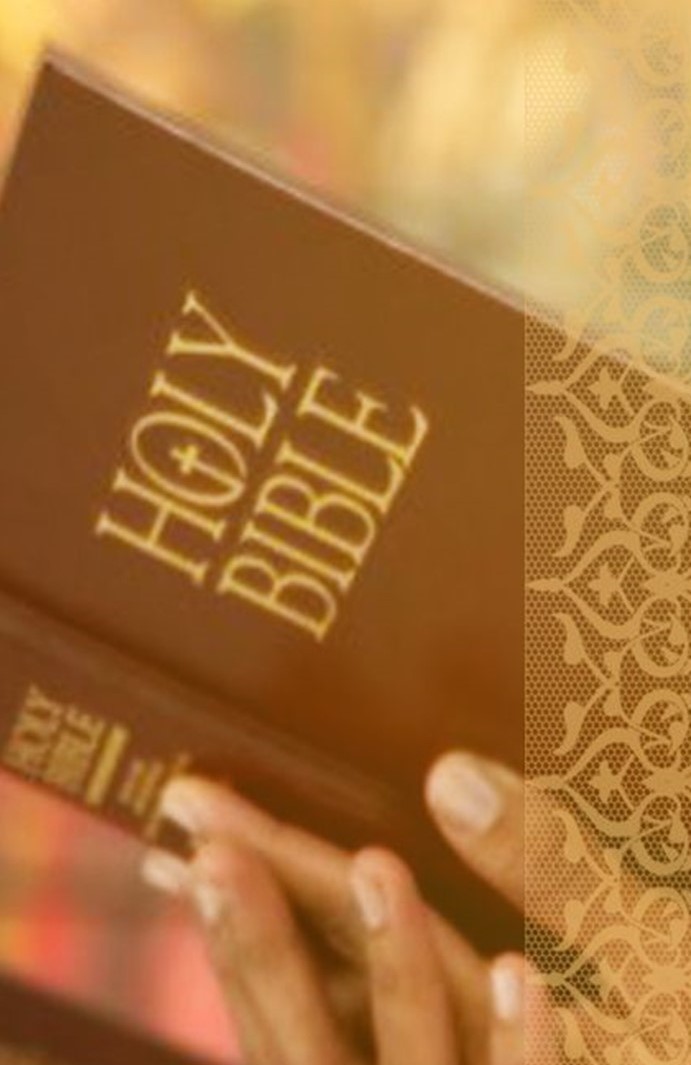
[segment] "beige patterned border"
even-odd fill
[[[592,0],[545,3],[545,23],[552,28],[530,59],[527,77],[528,153],[543,152],[551,108],[558,106],[564,134],[556,138],[543,185],[530,200],[527,221],[528,254],[544,241],[544,218],[562,229],[555,240],[573,280],[551,328],[536,300],[529,301],[527,334],[527,760],[536,795],[547,793],[555,806],[529,802],[528,909],[561,938],[556,951],[541,931],[530,929],[528,947],[555,994],[556,1047],[534,1020],[529,1065],[566,1060],[594,1065],[687,1065],[691,1060],[691,337],[690,10],[681,3]],[[570,91],[574,105],[563,123],[564,101],[553,97]],[[559,843],[556,860],[544,862],[553,839]]]

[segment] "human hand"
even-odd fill
[[[156,852],[145,866],[149,880],[192,899],[201,915],[218,972],[241,1036],[249,1065],[348,1065],[375,1062],[379,1065],[518,1065],[523,1062],[522,1027],[525,999],[525,963],[518,957],[501,958],[490,965],[478,956],[454,929],[426,908],[407,869],[395,856],[371,849],[355,857],[263,813],[236,794],[206,782],[189,779],[168,786],[162,811],[198,839],[197,857],[189,866]],[[429,778],[428,799],[442,830],[465,861],[478,834],[485,836],[479,865],[473,852],[470,864],[518,905],[522,900],[522,782],[501,768],[456,756],[442,761]],[[483,786],[467,772],[482,766],[491,774]],[[530,992],[538,1011],[541,992]]]

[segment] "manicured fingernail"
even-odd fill
[[[432,774],[428,791],[429,801],[440,817],[448,823],[449,827],[481,834],[490,830],[500,818],[504,805],[503,795],[487,770],[473,758],[454,754],[444,759]]]
[[[384,929],[388,922],[388,909],[385,893],[380,883],[370,875],[356,867],[351,872],[351,886],[355,903],[363,923],[370,932],[378,932]]]
[[[524,979],[517,962],[510,960],[500,960],[494,964],[491,973],[492,996],[495,1014],[500,1021],[506,1024],[515,1024],[522,1019],[524,1004]]]
[[[189,867],[185,862],[165,852],[153,850],[147,853],[142,864],[141,873],[144,880],[150,885],[169,894],[178,895],[182,893],[186,886],[189,878]]]
[[[208,926],[214,926],[218,924],[225,909],[225,901],[221,890],[215,886],[210,884],[200,883],[195,886],[192,893],[193,902],[203,922]]]
[[[194,781],[187,779],[175,779],[169,783],[163,791],[160,804],[160,812],[161,816],[195,837],[204,831],[205,815],[205,797],[203,791],[195,785]]]

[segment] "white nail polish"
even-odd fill
[[[212,927],[219,923],[225,908],[225,902],[222,892],[213,885],[205,884],[199,884],[194,888],[193,896],[195,905],[200,916],[205,925]]]
[[[492,996],[495,1014],[500,1021],[506,1024],[514,1024],[521,1020],[523,1012],[524,994],[523,980],[515,964],[498,962],[494,966],[491,973]]]
[[[141,867],[141,874],[144,880],[150,885],[169,894],[178,895],[182,893],[189,879],[189,868],[185,862],[163,851],[149,851],[145,857]]]

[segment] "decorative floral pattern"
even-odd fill
[[[557,950],[547,950],[545,932],[531,928],[528,946],[557,998],[564,1060],[599,1065],[686,1065],[691,1059],[691,224],[687,191],[691,138],[688,103],[690,74],[689,17],[680,3],[571,3],[579,57],[593,75],[606,64],[612,92],[628,93],[632,113],[627,143],[621,129],[604,132],[586,160],[578,145],[578,181],[567,159],[530,207],[528,233],[539,222],[540,196],[563,196],[567,221],[581,211],[599,235],[599,264],[581,306],[568,306],[560,315],[529,304],[527,335],[527,758],[534,794],[549,793],[553,805],[529,802],[528,909],[547,896],[554,902],[552,930],[562,937]],[[532,101],[549,91],[537,68],[529,73],[528,127]],[[558,860],[548,869],[540,858],[554,833],[559,841]],[[639,159],[637,194],[626,197],[628,166]],[[617,210],[612,209],[612,174],[623,189]],[[546,1047],[542,1061],[554,1063]]]

